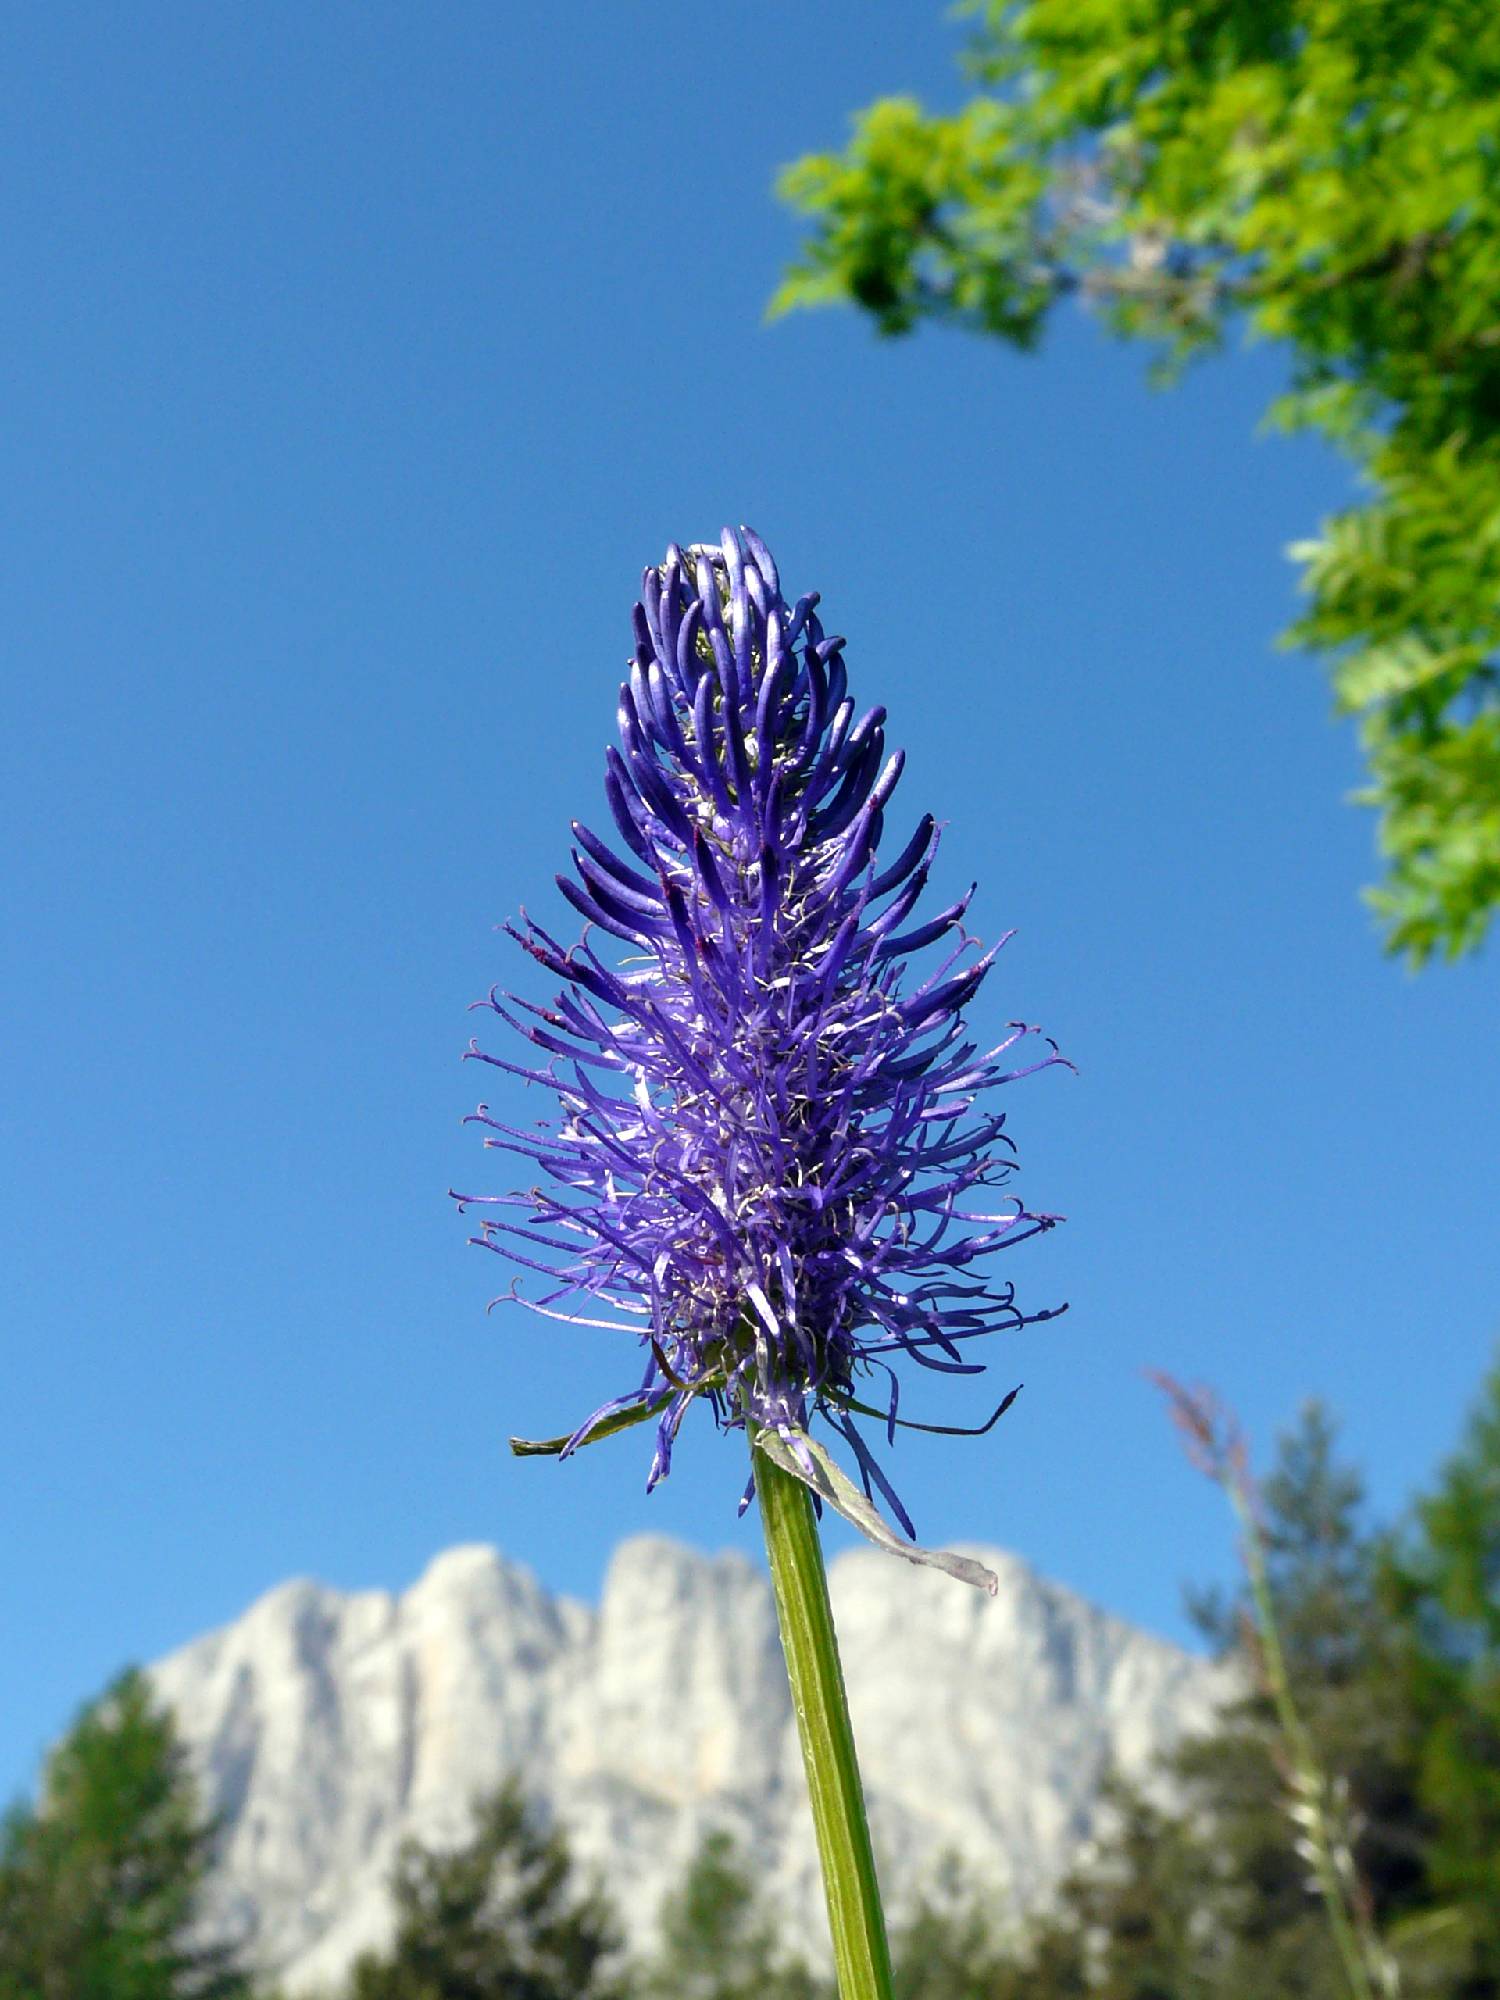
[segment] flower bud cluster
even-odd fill
[[[533,1062],[469,1052],[556,1095],[558,1118],[540,1134],[477,1110],[487,1145],[540,1167],[547,1182],[522,1193],[459,1197],[484,1211],[476,1240],[545,1280],[537,1295],[505,1294],[549,1318],[615,1327],[633,1337],[642,1363],[638,1385],[592,1412],[562,1450],[639,1418],[656,1421],[650,1486],[668,1471],[677,1429],[693,1400],[706,1397],[721,1425],[779,1432],[801,1457],[814,1413],[846,1439],[863,1480],[912,1531],[855,1418],[876,1415],[895,1436],[899,1361],[946,1373],[980,1373],[971,1343],[1032,1319],[980,1263],[1057,1220],[996,1195],[1014,1165],[993,1088],[1060,1059],[1049,1043],[1032,1059],[1015,1052],[1035,1032],[1016,1023],[999,1046],[982,1051],[965,1033],[964,1014],[992,965],[962,927],[970,894],[925,918],[916,914],[940,841],[930,814],[889,860],[879,850],[904,756],[886,751],[884,709],[857,710],[848,690],[843,638],[825,635],[814,593],[787,604],[770,551],[746,528],[714,545],[675,547],[644,576],[628,676],[618,695],[618,745],[606,751],[607,837],[574,821],[573,874],[557,880],[587,928],[570,948],[527,919],[510,933],[561,985],[547,1007],[495,990],[485,1004],[534,1045]]]

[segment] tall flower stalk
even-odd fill
[[[1259,1498],[1243,1437],[1236,1423],[1209,1389],[1183,1386],[1166,1373],[1153,1371],[1151,1378],[1163,1392],[1192,1463],[1224,1491],[1239,1527],[1241,1554],[1249,1587],[1256,1662],[1274,1714],[1285,1758],[1286,1808],[1298,1853],[1310,1868],[1311,1886],[1320,1899],[1349,2000],[1400,2000],[1399,1969],[1379,1936],[1356,1864],[1346,1796],[1324,1769],[1294,1693],[1276,1613]]]
[[[841,1996],[890,1996],[892,1965],[813,1501],[804,1485],[777,1463],[763,1458],[755,1473],[777,1611],[824,1884],[838,1989]]]
[[[878,853],[904,756],[885,751],[885,709],[855,710],[839,637],[824,633],[814,592],[788,604],[766,545],[745,528],[713,545],[674,546],[645,574],[605,777],[610,838],[574,821],[573,873],[557,883],[587,927],[571,948],[526,917],[509,933],[561,986],[550,1006],[493,989],[485,1003],[537,1052],[522,1062],[472,1046],[468,1055],[555,1094],[559,1115],[542,1134],[477,1108],[486,1145],[539,1167],[546,1181],[525,1191],[456,1197],[482,1214],[475,1240],[542,1282],[513,1281],[502,1298],[555,1321],[613,1329],[635,1350],[638,1379],[561,1436],[512,1446],[561,1456],[637,1423],[654,1429],[648,1491],[667,1475],[681,1422],[694,1402],[750,1441],[751,1471],[740,1508],[759,1495],[828,1892],[842,1993],[886,1994],[890,1973],[813,1509],[829,1504],[887,1549],[993,1591],[996,1580],[972,1558],[916,1546],[913,1524],[863,1428],[947,1430],[902,1415],[900,1364],[947,1376],[983,1373],[975,1342],[1053,1315],[1023,1311],[983,1262],[1055,1223],[1005,1192],[1015,1161],[993,1088],[1062,1059],[1021,1022],[988,1050],[967,1035],[964,1014],[994,962],[963,928],[971,892],[926,919],[916,916],[941,837],[927,814],[891,860]],[[848,1451],[853,1478],[812,1426]],[[1015,1397],[1013,1389],[974,1433],[987,1430]]]

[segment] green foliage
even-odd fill
[[[477,1805],[471,1838],[456,1850],[430,1851],[411,1841],[403,1848],[392,1881],[397,1931],[389,1953],[364,1955],[354,1967],[350,2000],[616,2000],[622,1991],[615,1968],[620,1944],[613,1919],[600,1893],[577,1890],[565,1841],[542,1830],[512,1783]]]
[[[1275,1627],[1301,1723],[1330,1789],[1334,1836],[1360,1917],[1382,1941],[1407,2000],[1477,2000],[1500,1991],[1500,1509],[1500,1369],[1491,1378],[1465,1444],[1398,1541],[1364,1526],[1362,1481],[1336,1458],[1331,1423],[1318,1405],[1309,1405],[1281,1444],[1277,1467],[1260,1494],[1259,1513]],[[1145,1991],[1251,2000],[1341,2000],[1350,1987],[1317,1893],[1297,1787],[1296,1755],[1269,1689],[1248,1599],[1200,1605],[1203,1627],[1245,1674],[1246,1691],[1208,1735],[1188,1742],[1171,1761],[1181,1812],[1131,1831],[1135,1800],[1096,1865],[1071,1883],[1063,1905],[1068,1923],[1094,1929],[1108,1979],[1128,1937],[1131,1903],[1139,1936],[1167,1973]]]
[[[1329,655],[1339,707],[1360,717],[1389,876],[1374,896],[1392,948],[1417,962],[1477,946],[1500,902],[1500,127],[1500,9],[1479,0],[988,0],[969,64],[982,90],[955,115],[930,115],[908,98],[882,100],[859,115],[846,152],[805,157],[783,173],[780,192],[813,225],[772,309],[855,302],[889,335],[943,320],[1030,347],[1057,298],[1081,293],[1118,332],[1151,340],[1166,372],[1221,342],[1233,322],[1288,344],[1295,374],[1276,421],[1320,431],[1356,456],[1371,492],[1300,547],[1309,607],[1289,636]]]
[[[1220,1995],[1249,2000],[1257,1989],[1224,1983],[1222,1941],[1215,1926],[1205,1923],[1217,1877],[1209,1854],[1193,1828],[1122,1786],[1114,1794],[1115,1825],[1098,1855],[1065,1883],[1060,1908],[1032,1964],[1027,1993],[1036,1995],[1044,1974],[1052,1983],[1039,1989],[1053,2000],[1085,1994],[1096,2000],[1207,2000]],[[1299,1989],[1285,1988],[1287,2000]]]
[[[0,1832],[0,2000],[237,2000],[249,1990],[222,1952],[205,1949],[192,1940],[197,1897],[209,1859],[211,1829],[200,1816],[180,1745],[168,1714],[154,1705],[144,1676],[129,1671],[83,1713],[49,1761],[39,1805],[14,1807]]]
[[[1248,1691],[1226,1710],[1216,1732],[1187,1744],[1172,1762],[1193,1825],[1203,1832],[1202,1881],[1210,1884],[1218,1958],[1213,1978],[1251,1999],[1306,1995],[1311,2000],[1373,1990],[1356,1931],[1366,1921],[1372,1936],[1409,1889],[1414,1806],[1411,1731],[1405,1714],[1385,1700],[1390,1645],[1375,1593],[1375,1541],[1362,1526],[1363,1482],[1334,1458],[1332,1428],[1322,1407],[1310,1403],[1281,1443],[1277,1466],[1255,1505],[1242,1471],[1246,1525],[1258,1545],[1247,1552],[1250,1586],[1237,1602],[1204,1611],[1203,1627],[1240,1666]],[[1257,1565],[1263,1565],[1263,1596],[1255,1601]]]
[[[659,1953],[640,1981],[641,2000],[825,2000],[832,2000],[831,1990],[815,1981],[803,1965],[785,1957],[776,1926],[728,1835],[718,1831],[707,1836],[679,1889],[664,1901]]]
[[[893,1940],[895,2000],[1024,2000],[1036,1988],[1031,1962],[1036,1943],[1001,1927],[991,1901],[968,1879],[956,1857],[948,1857],[926,1887]],[[1049,1997],[1055,1990],[1050,1984],[1041,1989]]]
[[[1418,1724],[1418,1793],[1429,1822],[1428,1861],[1435,1902],[1414,1928],[1414,1943],[1440,1952],[1455,1995],[1478,1997],[1500,1991],[1500,1373],[1492,1371],[1467,1436],[1430,1496],[1418,1504],[1414,1529],[1390,1554],[1383,1582],[1399,1629],[1401,1686]]]
[[[1310,1404],[1286,1437],[1259,1500],[1267,1577],[1286,1672],[1336,1805],[1334,1830],[1360,1907],[1398,1965],[1404,2000],[1478,2000],[1499,1990],[1488,1942],[1500,1908],[1494,1878],[1500,1772],[1496,1663],[1500,1650],[1500,1372],[1465,1448],[1418,1514],[1398,1564],[1388,1541],[1364,1526],[1362,1482],[1338,1460],[1327,1414]],[[1019,1938],[1000,1928],[993,1910],[952,1893],[924,1902],[895,1942],[900,2000],[1349,2000],[1350,1983],[1311,1867],[1283,1725],[1266,1681],[1248,1593],[1199,1602],[1199,1622],[1240,1674],[1244,1690],[1209,1734],[1190,1741],[1170,1760],[1171,1808],[1123,1784],[1113,1787],[1105,1834],[1064,1884],[1054,1910]]]

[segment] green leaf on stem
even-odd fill
[[[577,1445],[578,1449],[629,1428],[659,1413],[668,1396],[657,1398],[611,1414],[600,1420]],[[558,1456],[565,1450],[575,1432],[544,1440],[533,1440],[512,1436],[509,1440],[510,1450],[516,1456],[547,1455]]]

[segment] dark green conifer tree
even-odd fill
[[[212,1829],[200,1813],[181,1745],[168,1712],[154,1703],[145,1676],[130,1670],[84,1711],[48,1761],[39,1803],[14,1807],[0,1830],[0,2000],[240,2000],[249,1990],[224,1951],[205,1946],[195,1933],[199,1894],[210,1856]]]
[[[1487,1377],[1465,1439],[1428,1496],[1417,1503],[1413,1528],[1389,1553],[1382,1582],[1398,1632],[1399,1697],[1415,1716],[1419,1738],[1417,1787],[1424,1816],[1425,1895],[1402,1927],[1407,1957],[1430,1969],[1450,2000],[1478,2000],[1500,1993],[1500,1368],[1498,1364]]]
[[[659,1952],[642,1977],[643,2000],[820,2000],[831,1993],[788,1951],[731,1836],[718,1830],[706,1836],[679,1888],[664,1899]]]
[[[1188,1826],[1128,1787],[1117,1786],[1111,1800],[1115,1825],[1097,1854],[1064,1885],[1051,1948],[1067,1980],[1058,1994],[1096,1995],[1096,2000],[1207,2000],[1218,1994],[1216,1940],[1200,1918],[1215,1886],[1200,1844]],[[1073,1947],[1071,1965],[1062,1953],[1064,1939]]]
[[[1276,1625],[1296,1706],[1330,1793],[1333,1840],[1352,1866],[1358,1894],[1378,1929],[1413,1895],[1421,1870],[1415,1842],[1415,1749],[1410,1711],[1392,1697],[1390,1631],[1376,1593],[1376,1540],[1362,1522],[1363,1482],[1335,1457],[1333,1426],[1321,1405],[1309,1403],[1280,1443],[1278,1461],[1260,1492],[1261,1525]],[[1247,1692],[1227,1709],[1218,1729],[1185,1745],[1172,1762],[1203,1856],[1199,1925],[1216,1939],[1222,1990],[1252,2000],[1341,2000],[1347,1990],[1305,1842],[1298,1835],[1292,1759],[1264,1680],[1253,1619],[1244,1597],[1195,1604],[1200,1625],[1243,1674]]]
[[[1040,2000],[1054,2000],[1053,1986],[1036,1987],[1014,1926],[1006,1926],[994,1894],[972,1882],[957,1856],[946,1858],[892,1937],[895,2000],[1018,2000],[1035,1992]]]
[[[618,1968],[620,1941],[614,1918],[598,1890],[578,1888],[566,1843],[559,1833],[544,1831],[512,1782],[477,1804],[471,1838],[455,1850],[431,1851],[413,1841],[404,1845],[392,1880],[397,1930],[389,1952],[365,1954],[353,1969],[351,2000],[623,2000]]]

